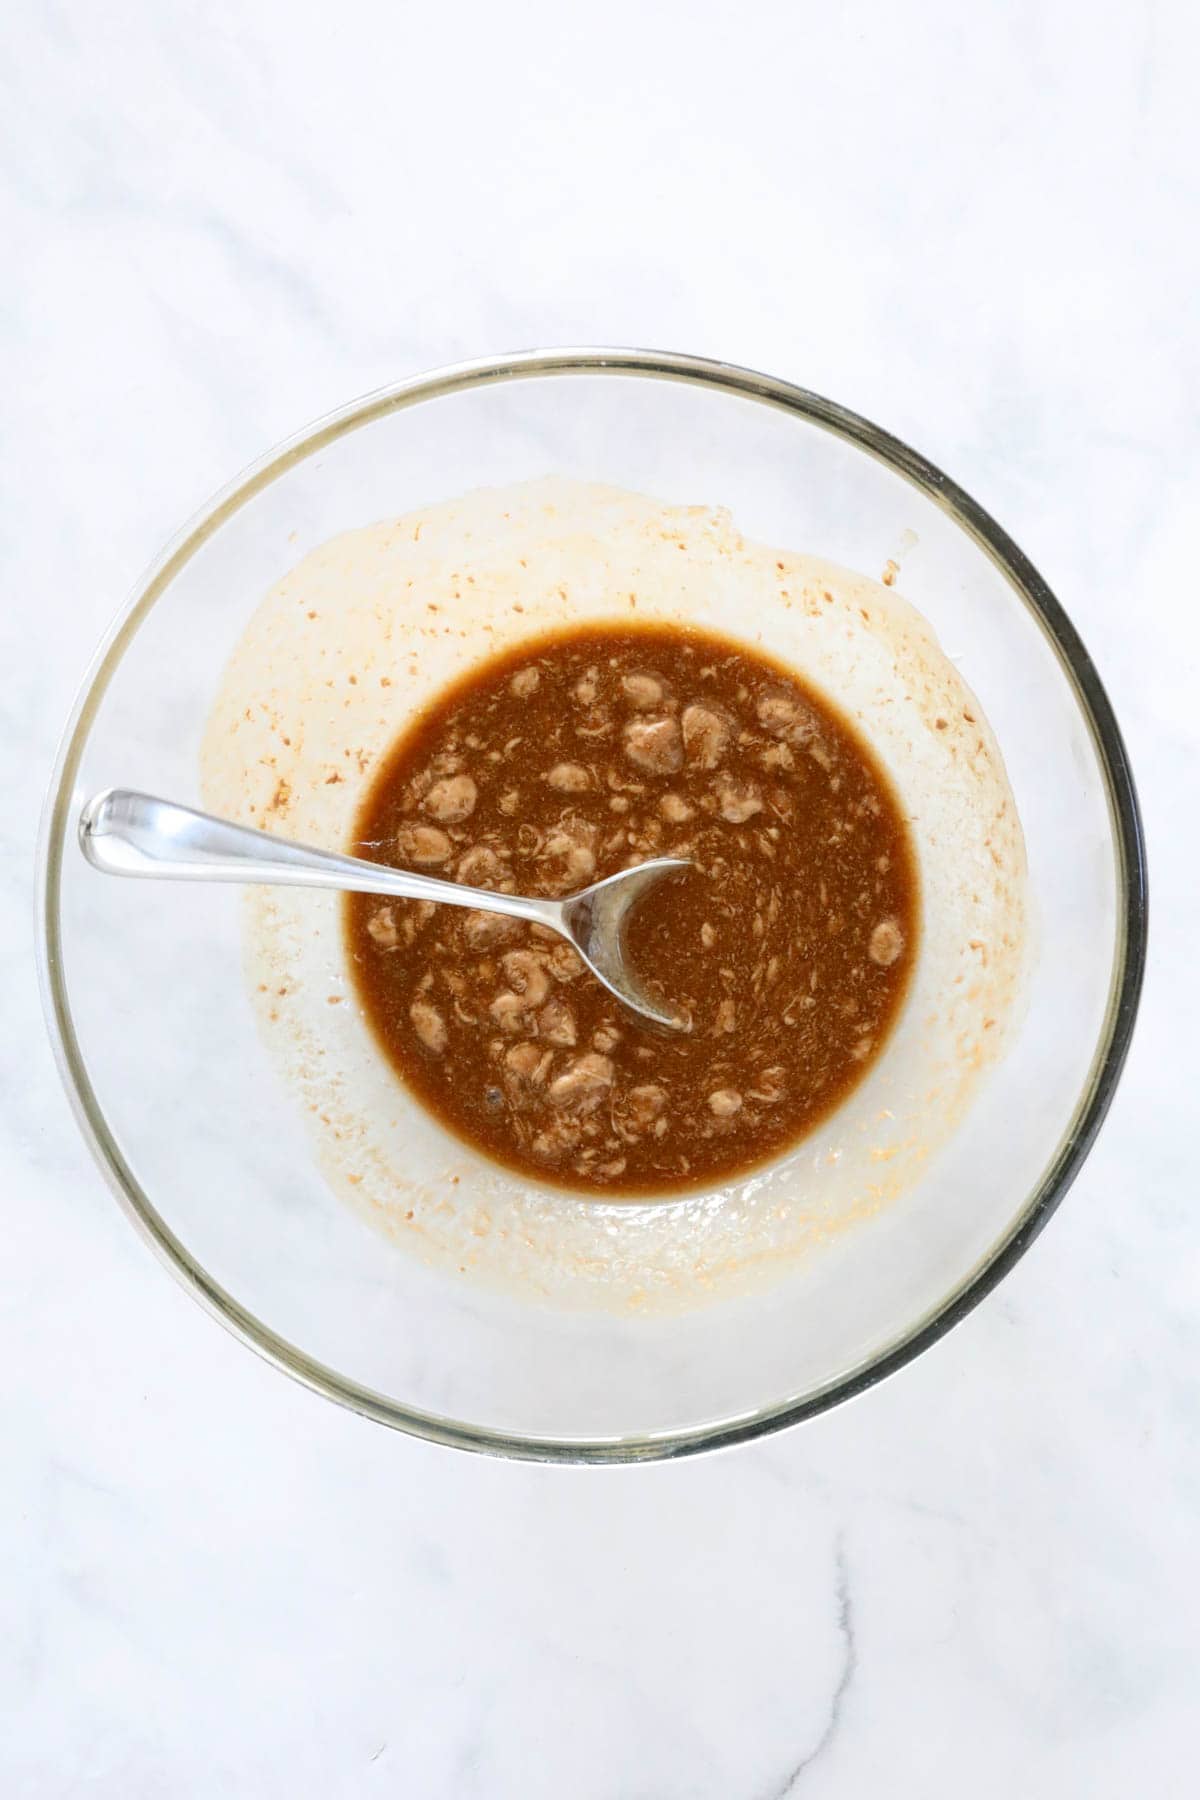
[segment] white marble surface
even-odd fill
[[[6,19],[3,83],[3,596],[0,1157],[5,1246],[0,1544],[0,1793],[17,1797],[405,1795],[762,1800],[775,1796],[1190,1796],[1200,1628],[1200,1237],[1193,1135],[1197,785],[1195,535],[1200,497],[1195,14],[1185,0],[962,4],[477,6],[16,0]],[[94,641],[140,568],[181,518],[259,449],[337,401],[403,373],[504,346],[589,340],[673,345],[758,364],[844,400],[910,438],[988,504],[1041,566],[1085,632],[1125,725],[1145,801],[1155,887],[1155,945],[1139,1038],[1110,1123],[1067,1205],[1003,1288],[924,1359],[857,1403],[793,1433],[697,1463],[606,1471],[539,1470],[439,1452],[361,1422],[288,1383],[223,1334],[157,1267],[118,1213],[77,1139],[42,1038],[31,947],[32,840],[56,735]]]

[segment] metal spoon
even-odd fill
[[[79,820],[79,843],[86,858],[97,869],[120,876],[306,886],[430,901],[510,916],[548,926],[569,942],[603,985],[636,1014],[659,1026],[686,1031],[690,1023],[684,1015],[650,997],[629,970],[624,960],[623,927],[631,908],[666,875],[690,866],[685,859],[659,858],[615,874],[563,900],[518,897],[465,886],[402,869],[305,846],[135,791],[109,788],[84,805]]]

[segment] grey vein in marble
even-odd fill
[[[845,1702],[857,1672],[858,1656],[849,1568],[844,1536],[840,1534],[835,1545],[834,1590],[836,1622],[841,1648],[840,1661],[825,1723],[817,1740],[788,1771],[781,1783],[771,1788],[762,1800],[781,1800],[798,1792],[804,1777],[825,1754],[835,1739],[841,1727]]]

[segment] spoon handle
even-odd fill
[[[332,852],[318,850],[135,791],[109,788],[93,797],[81,810],[78,832],[81,850],[93,867],[110,874],[131,877],[305,886],[430,901],[509,915],[563,929],[559,907],[555,902],[494,893]]]

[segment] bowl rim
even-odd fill
[[[37,863],[38,962],[44,1013],[58,1068],[83,1137],[127,1215],[163,1262],[202,1305],[248,1346],[302,1384],[370,1419],[426,1440],[463,1449],[540,1462],[615,1463],[658,1460],[734,1445],[809,1419],[861,1393],[901,1368],[959,1323],[1019,1260],[1060,1203],[1091,1149],[1115,1093],[1133,1033],[1146,960],[1148,899],[1145,843],[1136,790],[1121,733],[1095,666],[1061,604],[1021,550],[981,506],[918,452],[862,416],[795,384],[748,368],[688,354],[630,348],[574,347],[520,351],[449,365],[372,391],[327,414],[267,452],[211,498],[164,548],[143,574],[105,635],[88,669],[62,736],[43,811]],[[1120,917],[1107,1008],[1086,1081],[1052,1158],[1002,1238],[939,1304],[875,1355],[814,1391],[751,1412],[681,1429],[599,1439],[543,1438],[502,1431],[413,1409],[341,1375],[281,1337],[213,1280],[166,1224],[126,1163],[105,1118],[74,1029],[63,965],[60,910],[63,851],[73,839],[74,782],[92,722],[125,648],[179,571],[233,514],[278,477],[337,439],[394,411],[495,382],[599,374],[683,383],[762,403],[815,424],[878,459],[930,498],[970,536],[1004,575],[1055,651],[1092,738],[1105,783],[1117,865]]]

